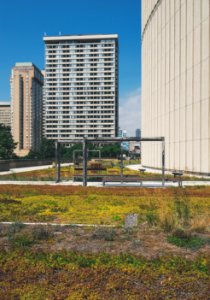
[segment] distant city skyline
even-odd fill
[[[45,33],[48,35],[69,34],[93,34],[100,33],[104,34],[115,33],[119,35],[119,83],[120,125],[126,128],[129,133],[133,131],[132,127],[140,127],[139,123],[140,115],[139,111],[140,107],[139,101],[133,102],[133,94],[140,96],[140,50],[141,46],[140,31],[140,0],[132,0],[132,4],[128,2],[105,0],[96,0],[73,2],[67,0],[63,0],[61,5],[56,0],[48,1],[50,0],[43,1],[37,0],[35,6],[25,0],[18,1],[12,0],[9,2],[3,2],[1,6],[0,17],[2,25],[0,31],[2,39],[8,42],[0,49],[1,58],[0,63],[0,101],[5,101],[10,100],[10,87],[9,83],[10,73],[12,68],[16,62],[24,62],[31,61],[41,69],[44,69],[44,46],[42,40]],[[132,118],[134,110],[138,116],[137,120]],[[124,114],[127,109],[127,118],[131,122],[125,121]],[[132,105],[128,111],[127,108],[132,100]]]

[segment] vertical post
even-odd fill
[[[75,167],[75,150],[73,150],[73,163]]]
[[[162,143],[162,185],[164,188],[165,184],[165,138],[163,138]]]
[[[60,182],[60,145],[58,141],[56,141],[55,144],[55,181],[56,183]]]
[[[120,164],[121,172],[121,177],[123,177],[123,156],[122,149],[122,145],[120,142],[120,155],[121,161],[120,162],[121,166]]]
[[[83,143],[83,186],[87,186],[87,142],[85,137],[84,136]]]

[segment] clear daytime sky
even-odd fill
[[[0,13],[0,34],[1,38],[0,57],[0,101],[5,101],[10,100],[10,85],[9,81],[10,77],[11,69],[16,62],[32,62],[42,70],[44,67],[44,44],[42,39],[44,34],[51,35],[59,35],[60,31],[62,35],[75,34],[92,34],[99,33],[104,34],[117,33],[119,36],[119,84],[120,126],[125,129],[133,135],[135,128],[139,128],[140,124],[140,47],[141,43],[140,38],[140,0],[52,0],[13,0],[7,1],[1,0]]]

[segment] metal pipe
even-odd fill
[[[83,186],[86,187],[87,185],[87,144],[86,139],[84,136],[83,143]]]
[[[56,183],[60,182],[60,154],[59,151],[60,153],[59,149],[60,151],[59,142],[57,141],[55,141],[55,181]]]
[[[164,188],[165,184],[165,138],[162,142],[162,185]]]
[[[164,139],[164,137],[160,137],[142,138],[135,137],[125,138],[119,138],[115,137],[117,138],[94,138],[96,139],[90,138],[86,138],[86,141],[88,142],[103,143],[110,142],[115,142],[132,141],[140,141],[138,142],[145,141],[143,142],[157,141],[162,142]],[[66,144],[73,143],[83,143],[83,140],[59,140],[58,142]]]
[[[122,148],[122,144],[120,144],[120,163],[121,175],[120,173],[121,177],[123,177],[123,157]]]

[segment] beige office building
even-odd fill
[[[0,100],[0,124],[2,124],[6,126],[11,126],[11,114],[10,103],[8,102],[3,101],[1,102]]]
[[[16,63],[15,67],[12,69],[11,82],[11,124],[12,134],[15,142],[17,142],[16,154],[20,156],[24,156],[29,153],[30,149],[35,151],[39,149],[41,140],[42,132],[42,98],[43,76],[40,70],[36,66],[31,63]]]
[[[142,137],[149,137],[164,136],[166,140],[166,168],[206,174],[210,174],[210,80],[210,0],[142,0]],[[142,143],[142,161],[143,165],[157,168],[161,166],[161,146],[156,143]]]

